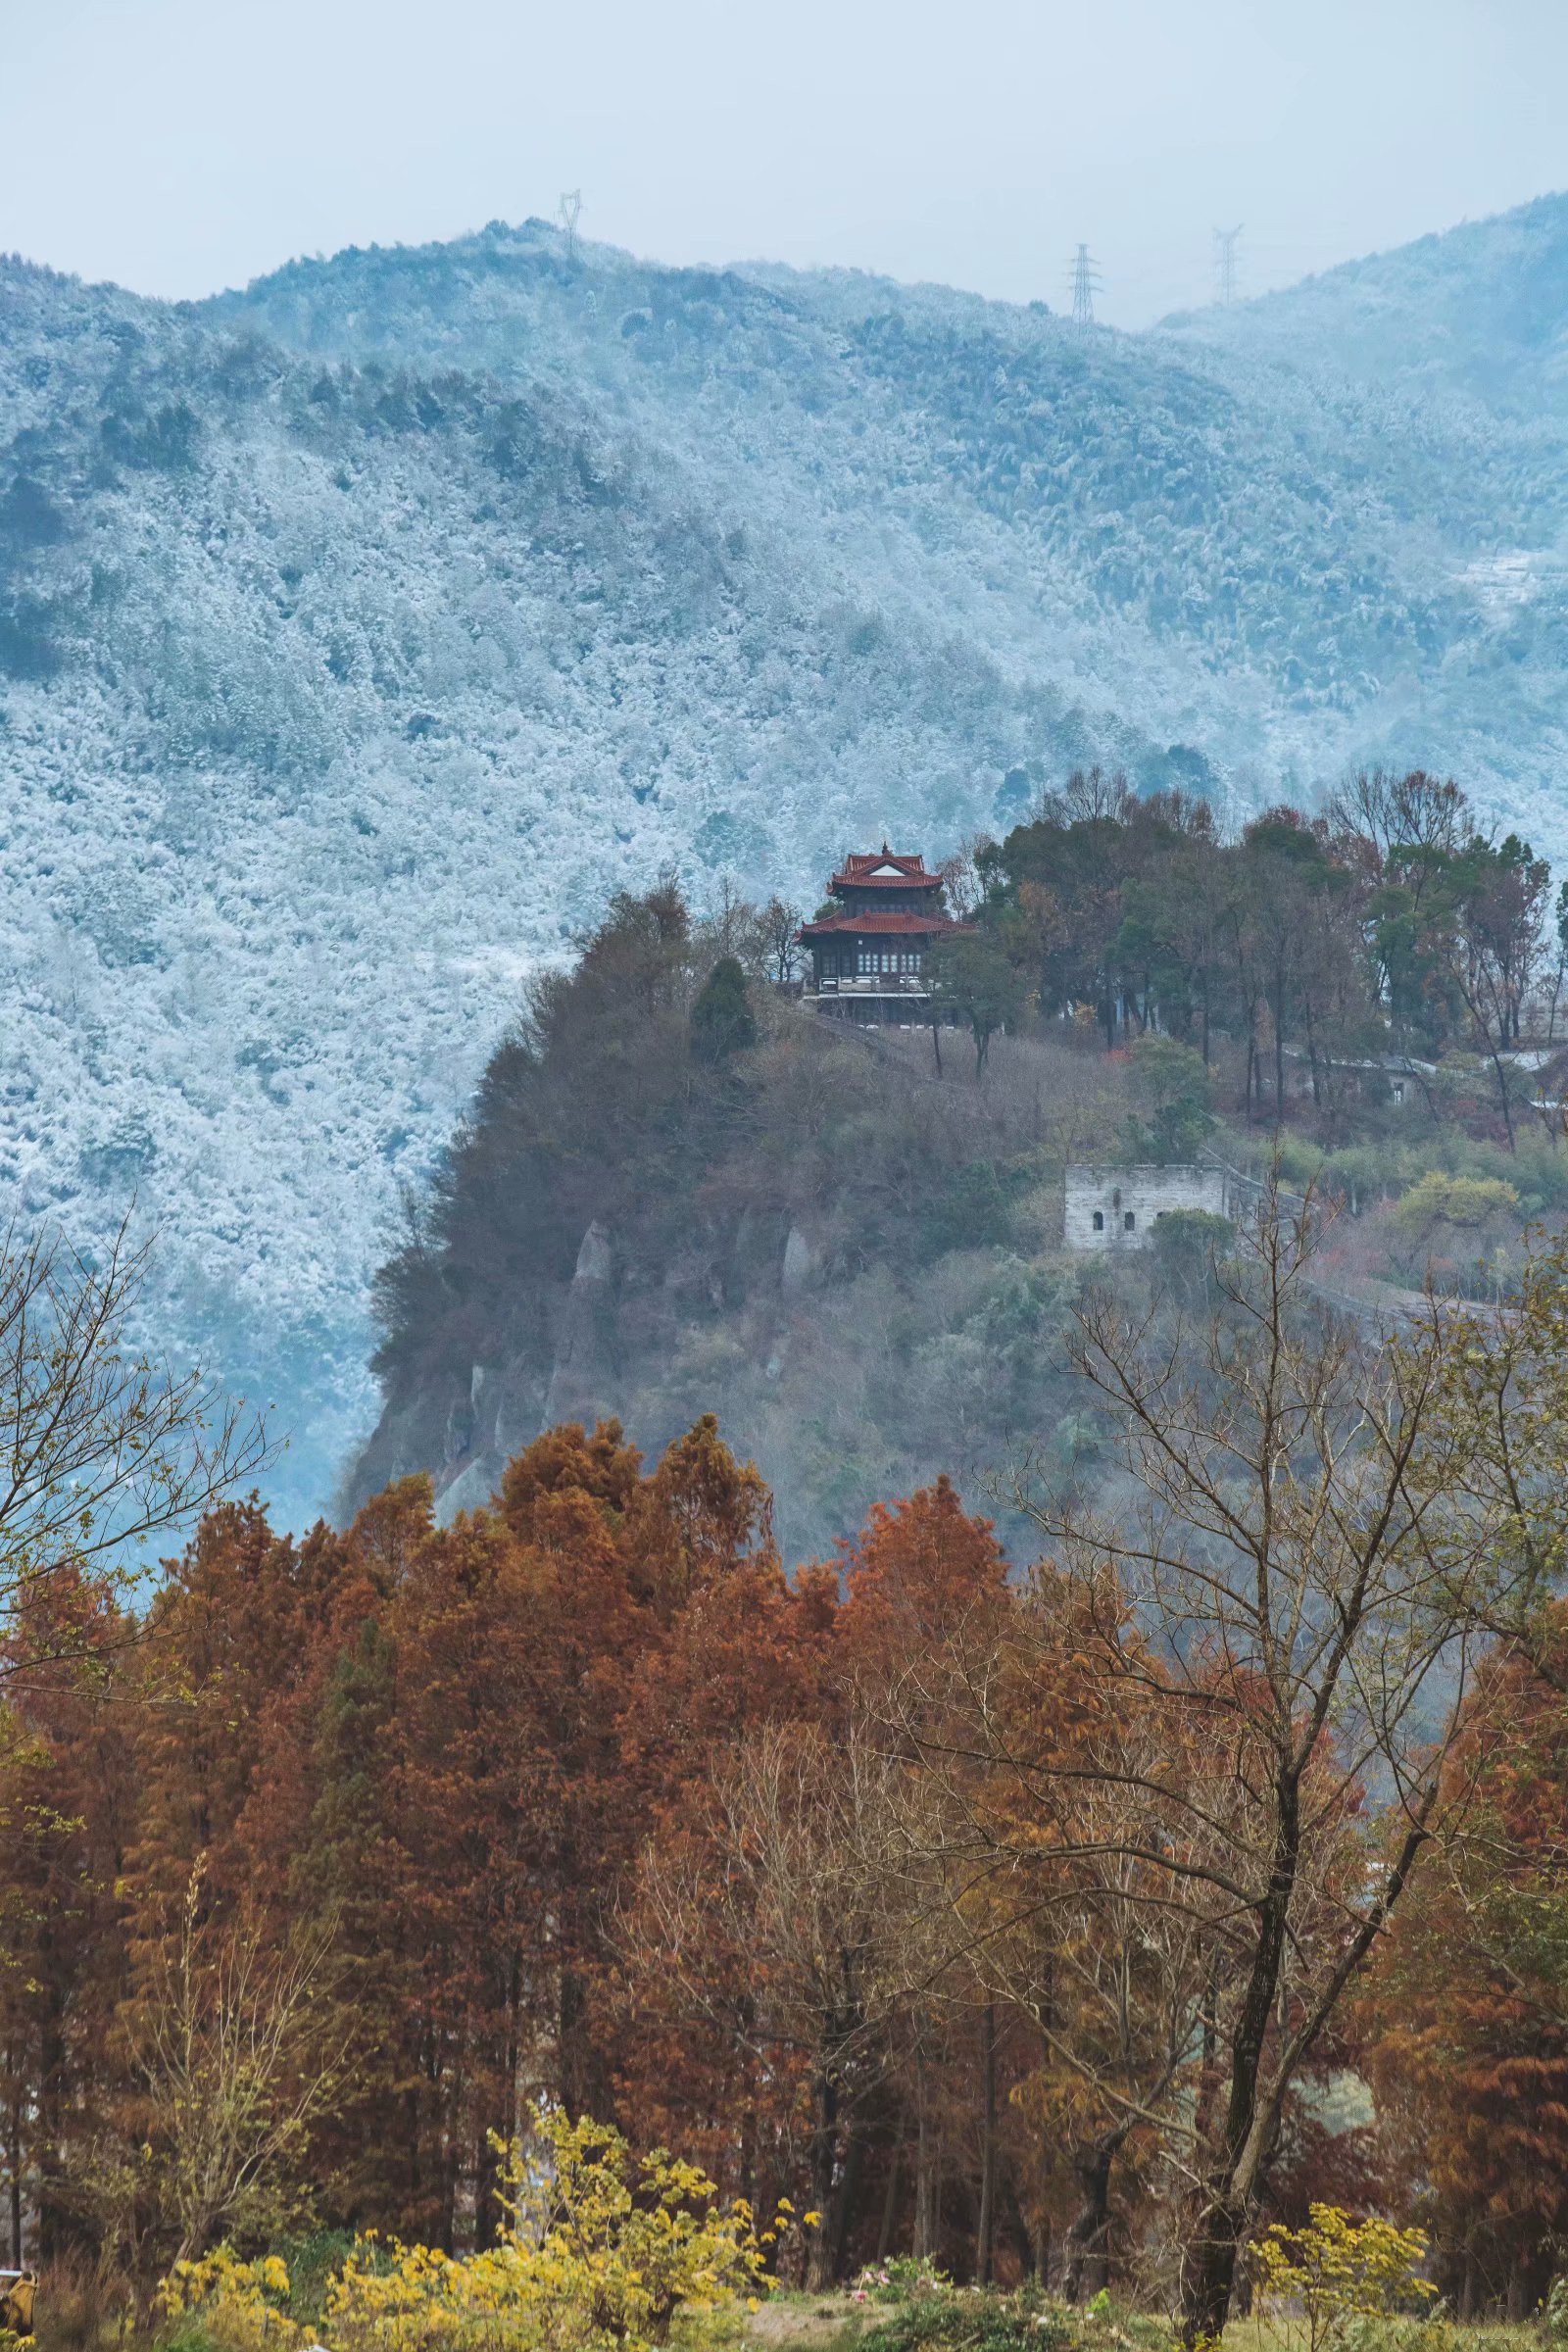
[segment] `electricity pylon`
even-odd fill
[[[1079,243],[1072,267],[1072,316],[1075,323],[1087,325],[1094,322],[1094,293],[1102,289],[1102,282],[1095,267],[1087,244]]]
[[[1215,228],[1213,232],[1217,293],[1220,304],[1228,308],[1236,301],[1238,280],[1236,248],[1244,223],[1229,229]]]
[[[558,208],[558,215],[564,235],[565,254],[568,261],[575,260],[577,251],[577,224],[582,205],[581,189],[562,193]]]

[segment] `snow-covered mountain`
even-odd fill
[[[842,848],[892,831],[931,853],[1024,807],[1038,782],[1090,756],[1122,762],[1140,783],[1200,783],[1238,812],[1377,758],[1445,767],[1548,851],[1568,844],[1563,677],[1568,203],[1556,198],[1250,305],[1128,337],[951,292],[849,274],[659,270],[530,222],[434,249],[348,252],[199,306],[167,306],[0,264],[0,1186],[89,1238],[129,1200],[164,1228],[160,1336],[210,1352],[297,1431],[278,1488],[290,1511],[318,1500],[368,1406],[366,1279],[537,957],[554,955],[613,890],[677,864],[700,897],[720,875],[811,898]]]

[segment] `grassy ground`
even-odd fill
[[[677,2320],[670,2352],[1174,2352],[1169,2320],[1120,2304],[1097,2308],[1068,2307],[1027,2287],[1016,2294],[959,2289],[885,2301],[860,2300],[845,2289],[812,2295],[780,2290],[752,2312]],[[1568,2352],[1538,2325],[1465,2324],[1440,2319],[1356,2322],[1328,2352]],[[41,2281],[34,2352],[121,2352],[141,2339],[118,2310],[108,2309],[91,2272],[59,2265]],[[1307,2328],[1299,2319],[1272,2316],[1233,2320],[1225,2333],[1224,2352],[1310,2352]],[[296,2247],[299,2306],[294,2315],[308,2329],[318,2317],[324,2272],[333,2248],[322,2240],[318,2261]],[[146,2352],[170,2352],[167,2328],[146,2338]]]
[[[958,2292],[891,2304],[858,2303],[846,2292],[809,2296],[786,2292],[775,2295],[737,2329],[734,2352],[765,2347],[765,2352],[1165,2352],[1174,2339],[1167,2319],[1118,2306],[1100,2314],[1061,2305],[1028,2291],[1019,2296]],[[1537,2324],[1462,2323],[1439,2319],[1355,2322],[1340,2352],[1554,2352]],[[1233,2320],[1226,2330],[1224,2352],[1310,2352],[1307,2328],[1301,2319],[1273,2315]]]

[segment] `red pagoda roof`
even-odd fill
[[[910,910],[875,909],[861,912],[841,912],[822,919],[804,923],[798,935],[803,942],[837,934],[897,936],[928,938],[956,931],[964,927],[943,915]]]
[[[943,877],[924,868],[923,855],[901,855],[892,853],[885,844],[880,854],[849,854],[842,870],[833,876],[828,886],[830,895],[839,895],[843,888],[941,889]]]

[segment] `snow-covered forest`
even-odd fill
[[[1003,826],[1081,758],[1208,792],[1225,814],[1313,793],[1361,760],[1451,769],[1484,807],[1553,853],[1568,845],[1563,709],[1568,200],[1552,199],[1253,304],[1129,336],[947,291],[848,274],[658,270],[532,222],[423,250],[347,252],[200,306],[163,306],[16,262],[0,265],[0,942],[11,1019],[0,1068],[0,1185],[89,1241],[126,1206],[162,1227],[161,1341],[201,1348],[300,1433],[275,1485],[286,1513],[319,1503],[368,1406],[367,1279],[535,964],[600,913],[609,893],[675,866],[698,903],[720,879],[813,901],[838,852],[889,832],[936,857],[971,828]]]

